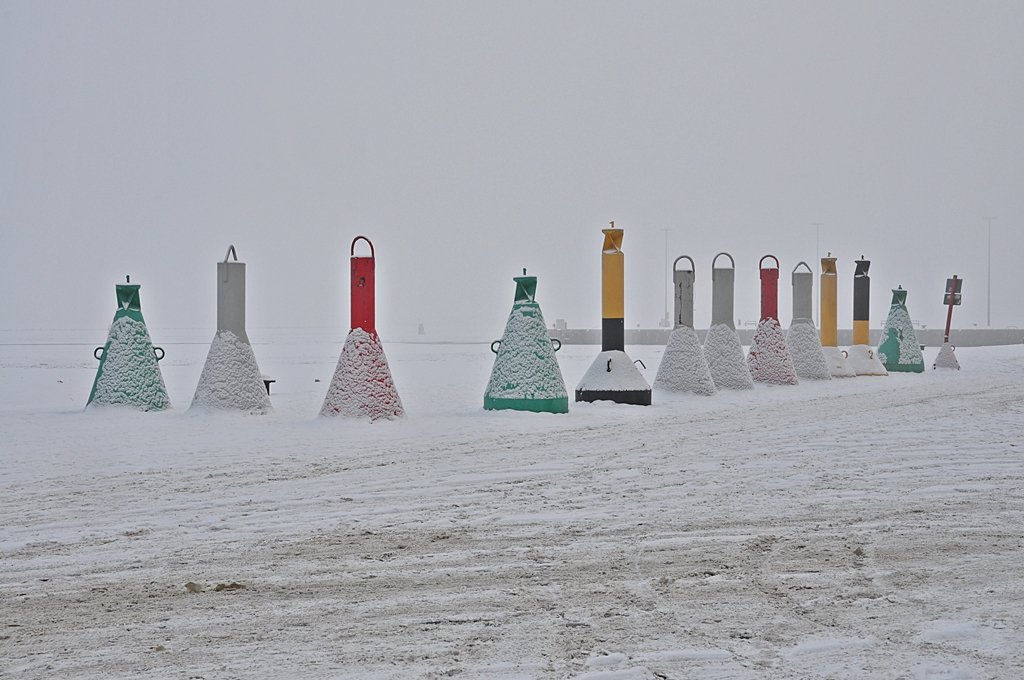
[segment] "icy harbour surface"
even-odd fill
[[[151,413],[114,409],[82,411],[95,369],[93,335],[0,332],[0,677],[23,678],[755,678],[1024,678],[1024,347],[957,348],[962,370],[803,383],[793,387],[665,397],[649,407],[573,403],[569,415],[482,411],[479,398],[494,359],[487,345],[384,344],[408,417],[391,422],[317,418],[344,333],[249,330],[262,370],[274,376],[273,411],[262,417],[186,412],[209,346],[209,331],[159,331],[168,358],[161,365],[174,410]],[[575,385],[594,359],[595,346],[566,346],[557,354],[566,380]],[[650,381],[663,347],[627,347]]]

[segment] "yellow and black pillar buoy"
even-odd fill
[[[602,230],[604,237],[602,252],[602,351],[577,386],[575,397],[576,402],[590,402],[604,400],[627,404],[651,405],[651,388],[624,350],[624,256],[622,250],[623,230],[615,228],[612,221],[610,228]]]
[[[848,350],[848,362],[857,375],[880,376],[888,375],[886,368],[879,359],[873,347],[869,346],[870,336],[870,278],[869,273],[870,263],[862,254],[861,259],[855,261],[855,269],[853,287],[853,322],[852,343]]]
[[[820,333],[822,349],[832,377],[856,377],[856,372],[850,367],[847,357],[847,352],[838,349],[837,303],[837,259],[829,254],[821,259],[820,292],[820,312],[821,324]]]

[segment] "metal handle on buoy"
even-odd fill
[[[847,351],[846,350],[842,350],[841,352],[844,358],[848,359],[849,357],[849,355]]]
[[[350,257],[355,257],[354,252],[355,247],[356,243],[360,240],[365,241],[369,245],[371,253],[370,254],[370,258],[375,259],[374,247],[371,241],[365,236],[359,235],[353,239],[350,249]]]
[[[557,344],[554,348],[555,353],[561,349],[562,344],[560,340],[556,338],[551,338],[551,342],[554,346],[556,342]]]
[[[712,262],[712,268],[715,269],[715,263],[720,256],[724,255],[729,258],[733,269],[735,269],[735,262],[732,256],[728,253],[723,251],[717,254],[714,258]]]
[[[229,247],[225,257],[224,262],[228,262],[232,256],[237,263],[238,260],[237,254],[234,245],[229,245]]]
[[[800,261],[794,268],[792,273],[796,273],[797,269],[801,266],[805,267],[809,273],[813,274],[812,268],[804,261]]]
[[[695,272],[695,265],[694,261],[690,256],[686,255],[681,255],[674,260],[672,267],[673,271],[678,271],[676,267],[677,263],[681,260],[684,259],[688,260],[691,266],[690,270]]]
[[[759,264],[759,269],[764,269],[763,264],[765,259],[772,258],[775,262],[775,268],[778,269],[780,268],[780,263],[776,256],[770,254],[766,254],[760,259]]]
[[[497,354],[498,352],[499,351],[495,348],[495,344],[500,346],[501,342],[501,340],[496,340],[491,343],[490,348],[492,352],[493,353]]]
[[[153,350],[157,361],[161,361],[165,356],[165,352],[163,348],[159,347],[154,347]]]
[[[610,357],[607,361],[606,373],[607,372],[611,372],[611,366],[612,360]]]
[[[639,363],[643,368],[645,370],[646,370],[646,366],[642,360],[638,359],[633,362],[635,364]]]
[[[103,353],[104,347],[100,346],[101,347],[96,347],[93,353],[94,358],[97,360],[102,360]]]

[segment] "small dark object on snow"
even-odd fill
[[[226,590],[233,590],[246,589],[246,585],[235,582],[231,582],[230,584],[226,584],[222,583],[215,586],[214,591],[218,592]]]
[[[198,584],[191,581],[185,584],[185,589],[190,593],[201,593],[204,589]]]

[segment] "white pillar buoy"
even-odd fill
[[[753,388],[753,382],[742,347],[735,329],[733,318],[734,300],[735,263],[731,255],[723,252],[715,256],[712,263],[712,322],[704,341],[704,353],[716,388],[743,390]],[[732,268],[716,268],[715,263],[721,255],[727,256],[732,264]]]
[[[670,392],[689,392],[700,395],[713,395],[716,390],[703,349],[693,326],[695,267],[693,259],[683,254],[673,262],[675,327],[670,335],[653,384],[654,389]],[[690,270],[680,270],[675,267],[683,258],[690,263]]]
[[[238,260],[235,248],[231,245],[223,262],[217,263],[217,328],[189,410],[232,411],[254,414],[265,414],[271,410],[271,402],[245,328],[245,263]]]
[[[806,262],[801,261],[794,268],[791,275],[793,298],[793,316],[790,329],[787,334],[787,343],[798,378],[812,380],[831,380],[831,373],[826,362],[819,335],[812,318],[813,308],[813,271]],[[801,266],[807,271],[798,271]]]

